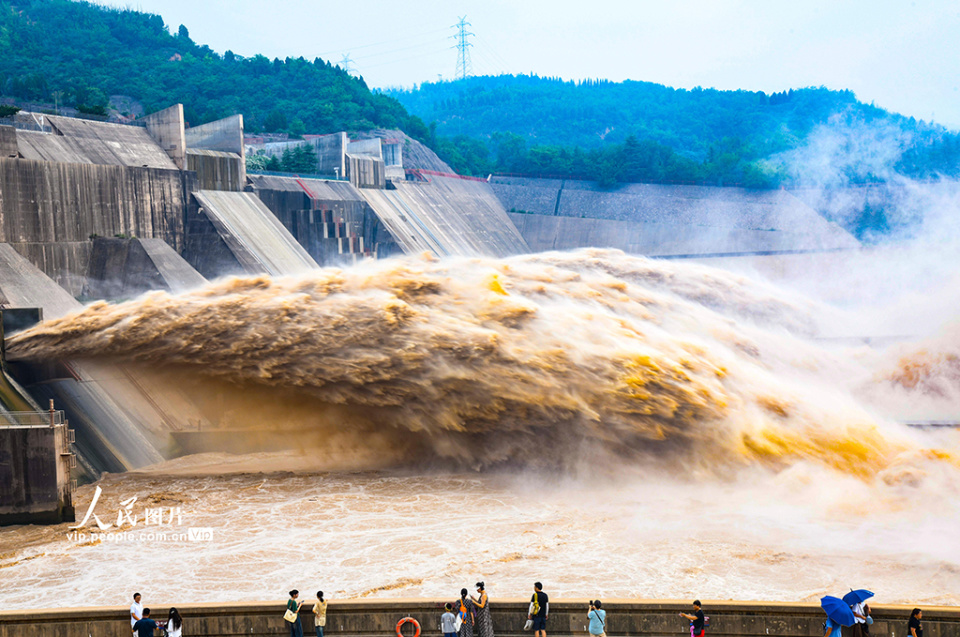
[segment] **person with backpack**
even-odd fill
[[[534,593],[531,600],[528,612],[528,620],[532,620],[532,628],[535,637],[546,637],[546,623],[549,613],[549,598],[547,594],[542,591],[543,586],[541,582],[534,583]]]
[[[680,612],[680,616],[688,619],[691,623],[691,637],[704,637],[705,631],[705,617],[702,609],[700,600],[695,600],[693,603],[695,613],[692,615]]]
[[[606,637],[605,628],[606,611],[602,609],[602,604],[600,600],[590,600],[589,605],[588,617],[589,623],[589,632],[592,637]]]
[[[473,601],[468,596],[468,589],[462,588],[460,599],[453,603],[457,613],[457,620],[459,624],[458,633],[458,637],[474,637],[474,623],[475,609]]]

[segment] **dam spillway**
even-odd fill
[[[7,306],[44,307],[44,325],[11,337],[11,364],[36,403],[54,397],[77,430],[78,470],[106,491],[99,505],[115,515],[123,500],[137,494],[139,506],[180,508],[189,524],[222,530],[203,551],[190,542],[126,543],[123,528],[89,545],[68,540],[63,525],[0,535],[0,567],[17,577],[0,594],[12,608],[31,603],[18,592],[48,584],[66,604],[109,604],[138,586],[135,566],[143,561],[183,564],[176,588],[185,600],[206,599],[211,589],[232,599],[258,600],[289,589],[304,568],[320,573],[338,597],[405,595],[442,599],[448,584],[430,577],[441,566],[460,580],[496,579],[507,597],[520,595],[546,570],[559,596],[809,599],[843,587],[849,578],[881,583],[887,602],[916,599],[934,576],[945,586],[926,599],[954,604],[956,554],[933,540],[956,527],[957,512],[949,501],[930,517],[931,504],[956,485],[952,445],[898,427],[890,402],[923,403],[932,413],[950,408],[949,362],[931,364],[920,345],[890,358],[883,352],[832,348],[818,341],[833,309],[765,281],[695,264],[656,262],[603,248],[618,247],[645,254],[736,255],[743,251],[805,250],[803,264],[840,249],[860,252],[857,241],[787,195],[727,191],[713,216],[704,191],[658,190],[658,198],[676,199],[657,216],[640,186],[609,194],[570,184],[553,191],[554,210],[509,212],[496,179],[465,179],[405,163],[405,142],[360,143],[342,135],[288,142],[317,148],[318,164],[341,172],[306,176],[245,173],[242,118],[233,117],[188,135],[177,107],[134,135],[157,166],[122,165],[128,155],[93,153],[28,160],[14,135],[5,130],[0,200],[6,229],[0,285]],[[228,436],[251,453],[180,456],[190,432]],[[88,127],[105,140],[114,128],[99,123],[30,133],[77,140],[40,140],[46,149],[82,149]],[[850,493],[876,505],[862,516],[871,539],[865,542],[841,519]],[[290,543],[324,541],[332,550],[301,564],[276,559]],[[906,513],[928,541],[919,548],[898,543]],[[65,572],[111,581],[99,591],[73,591]],[[76,211],[76,225],[55,226],[63,204]],[[236,559],[252,566],[246,582],[234,587]],[[450,502],[465,504],[461,516],[435,516]],[[92,503],[92,484],[78,491],[78,509]],[[868,565],[834,547],[857,544]],[[623,199],[648,201],[642,215],[633,214]],[[151,594],[180,602],[162,582]],[[949,335],[926,351],[951,352]],[[696,514],[675,510],[675,501],[690,502]],[[557,247],[580,252],[539,254]],[[735,219],[745,200],[751,213]]]

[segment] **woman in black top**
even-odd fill
[[[691,633],[692,637],[703,637],[704,631],[705,618],[702,609],[700,600],[696,600],[692,603],[696,614],[692,615],[684,613],[679,613],[679,615],[691,621]]]
[[[923,637],[923,631],[921,622],[922,612],[920,608],[914,608],[911,615],[908,625],[908,632],[910,637]]]

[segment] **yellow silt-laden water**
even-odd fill
[[[865,478],[878,474],[915,446],[896,428],[883,426],[856,398],[793,360],[817,350],[806,338],[816,333],[813,303],[748,279],[700,266],[647,260],[609,250],[520,256],[501,260],[412,258],[383,261],[352,269],[326,269],[296,277],[231,277],[178,296],[156,291],[122,304],[95,303],[79,313],[40,325],[11,339],[10,355],[24,359],[101,358],[176,370],[178,376],[226,383],[238,392],[281,390],[285,399],[300,397],[317,406],[316,428],[329,429],[320,414],[335,406],[366,432],[397,438],[399,448],[415,447],[434,459],[472,468],[532,462],[538,466],[569,467],[580,443],[597,444],[624,458],[667,457],[686,446],[709,447],[710,464],[718,471],[758,462],[778,468],[805,459]],[[534,439],[547,451],[531,461],[522,450]],[[818,383],[830,389],[829,399],[816,395]]]
[[[64,606],[119,603],[142,584],[143,564],[158,565],[168,577],[150,579],[150,604],[283,599],[288,589],[323,590],[333,599],[379,596],[447,598],[483,579],[493,599],[523,596],[537,579],[556,597],[811,600],[861,585],[877,592],[878,603],[960,604],[960,545],[943,540],[960,534],[960,475],[955,437],[927,435],[896,423],[896,406],[957,405],[960,387],[951,358],[960,340],[951,335],[912,351],[878,352],[826,347],[816,340],[828,308],[760,281],[694,264],[643,259],[612,251],[586,250],[492,259],[401,258],[280,278],[230,277],[178,296],[158,291],[116,306],[102,302],[14,336],[7,351],[18,360],[94,359],[134,366],[143,379],[182,391],[212,423],[227,423],[234,437],[249,429],[295,440],[295,451],[190,456],[99,480],[105,516],[134,494],[151,506],[181,507],[185,526],[214,529],[210,543],[117,541],[117,537],[69,539],[64,527],[0,529],[0,600],[6,608],[30,608],[39,589]],[[92,500],[93,484],[77,495],[79,509]],[[290,546],[306,547],[296,560],[288,559]]]

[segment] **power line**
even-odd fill
[[[353,70],[352,65],[354,61],[350,58],[350,54],[348,53],[344,55],[338,65],[348,74],[352,74]]]
[[[471,32],[467,31],[465,27],[472,26],[464,16],[460,18],[459,23],[450,28],[458,28],[458,33],[453,36],[457,43],[454,48],[458,49],[457,68],[455,75],[460,79],[464,79],[470,75],[472,70],[469,52],[469,48],[474,45],[466,38],[476,35]]]
[[[391,39],[375,43],[351,47],[348,47],[351,51],[379,46],[386,44],[395,44],[393,43],[419,38],[424,36],[442,32],[447,32],[449,27],[425,32],[400,38]],[[342,48],[322,52],[315,54],[319,56],[327,55],[341,52],[345,49],[341,47]]]
[[[488,69],[492,72],[483,74],[497,75],[505,74],[505,70],[502,65],[495,60],[490,54],[490,52],[485,50],[482,46],[476,46],[474,52],[479,57],[482,64],[481,70]]]
[[[379,62],[375,64],[367,65],[362,66],[364,71],[371,69],[400,63],[412,60],[433,56],[435,56],[444,51],[448,51],[450,48],[445,48],[438,51],[429,51],[402,58],[389,60],[385,62]]]
[[[404,47],[383,51],[374,52],[363,55],[357,58],[353,61],[358,61],[373,58],[381,57],[395,53],[405,51],[422,48],[429,46],[435,46],[448,40],[448,38],[444,38],[440,39],[435,39]]]
[[[510,65],[498,52],[494,46],[484,38],[479,36],[475,36],[480,46],[477,50],[483,49],[491,58],[495,62],[501,67],[503,72],[507,74]]]

